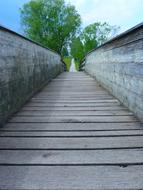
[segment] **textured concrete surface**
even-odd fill
[[[85,68],[86,72],[96,78],[100,83],[103,86],[108,90],[116,97],[126,106],[137,115],[139,119],[143,121],[143,23],[137,27],[122,35],[110,41],[88,54],[85,61]]]
[[[58,54],[35,43],[15,33],[4,28],[0,27],[0,101],[0,126],[15,112],[35,93],[44,86],[53,78],[55,78],[58,74],[62,72],[62,67],[61,58]]]

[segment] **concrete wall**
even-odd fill
[[[122,34],[112,40],[109,41],[103,45],[91,52],[86,56],[85,63],[85,71],[94,77],[108,90],[116,97],[126,106],[132,111],[136,114],[141,121],[143,121],[143,22],[141,24]]]
[[[35,93],[45,85],[53,78],[55,78],[58,74],[62,72],[63,68],[62,67],[61,57],[55,52],[41,46],[36,43],[29,40],[5,28],[0,27],[0,126],[15,112]]]

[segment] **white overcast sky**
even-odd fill
[[[105,21],[112,25],[116,25],[121,26],[121,31],[124,31],[143,21],[143,0],[65,0],[68,2],[75,5],[81,16],[83,21],[83,25],[85,26],[89,24],[93,23],[97,21],[105,22]]]
[[[87,25],[98,21],[105,22],[105,21],[112,25],[116,25],[121,26],[121,31],[119,32],[122,32],[134,26],[143,21],[143,0],[66,0],[64,1],[69,2],[74,5],[81,16],[83,22],[83,26],[87,26]],[[20,32],[20,19],[19,8],[25,3],[29,1],[30,0],[0,0],[0,24],[5,26],[17,32]]]

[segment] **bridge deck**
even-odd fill
[[[143,189],[143,129],[138,121],[129,110],[122,106],[118,100],[112,96],[105,90],[93,79],[87,75],[79,72],[80,73],[63,73],[55,79],[39,93],[32,98],[9,122],[5,127],[0,130],[0,189],[62,189]]]

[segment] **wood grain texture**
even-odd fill
[[[135,117],[131,116],[113,116],[115,115],[109,116],[76,116],[63,116],[59,117],[57,116],[53,116],[53,117],[49,115],[50,116],[40,116],[34,117],[26,116],[28,117],[21,116],[17,116],[10,120],[12,121],[9,122],[26,123],[24,122],[33,123],[37,123],[35,122],[44,123],[52,123],[50,122],[59,123],[91,123],[95,123],[106,122],[104,123],[112,122],[116,123],[117,122],[133,122],[138,120]]]
[[[117,189],[131,189],[133,190],[138,189],[142,189],[143,185],[143,179],[142,181],[143,173],[143,166],[130,166],[126,167],[122,166],[84,166],[86,167],[80,166],[33,166],[0,166],[0,181],[1,189],[11,189],[9,190],[18,189],[32,189],[36,190],[41,189],[51,190],[68,189],[76,189],[74,190],[80,189],[84,190],[91,189]]]
[[[67,137],[101,137],[107,137],[124,136],[143,136],[143,130],[124,130],[100,131],[66,131],[44,131],[40,130],[42,131],[23,131],[4,131],[0,133],[0,137],[40,137],[38,138],[45,137],[49,138],[52,137],[62,137],[60,138]]]
[[[34,117],[41,116],[45,116],[49,115],[54,117],[55,116],[76,116],[74,115],[79,116],[98,116],[102,115],[103,117],[103,115],[108,116],[112,115],[112,116],[116,115],[120,116],[120,115],[124,116],[133,115],[133,113],[126,110],[110,110],[106,111],[108,110],[92,111],[79,111],[75,110],[71,111],[72,110],[66,110],[66,111],[64,110],[60,111],[56,110],[51,111],[37,110],[28,110],[30,111],[26,110],[28,111],[22,111],[17,114],[17,116],[34,116],[32,117],[36,116]]]
[[[0,127],[10,118],[13,113],[17,112],[29,98],[40,90],[44,86],[50,81],[63,71],[63,68],[60,55],[53,51],[29,40],[22,36],[7,29],[5,29],[0,26],[0,49],[2,50],[0,53]]]
[[[73,151],[67,150],[22,150],[0,150],[0,165],[52,165],[101,165],[119,165],[117,166],[124,164],[129,165],[142,164],[143,162],[142,153],[143,149],[116,149],[114,150],[71,150]]]
[[[143,130],[143,125],[137,122],[125,123],[111,123],[113,122],[107,123],[103,123],[104,122],[100,123],[62,123],[8,123],[4,126],[6,127],[1,128],[0,131],[21,131],[42,131],[80,131],[101,131],[124,130]]]
[[[104,45],[87,55],[85,63],[85,69],[87,73],[88,73],[97,79],[101,85],[105,87],[109,91],[116,97],[126,106],[143,122],[143,96],[142,98],[143,90],[143,82],[142,78],[143,74],[143,55],[142,57],[143,51],[143,24],[138,30],[122,37],[122,38],[113,41]]]
[[[118,137],[104,137],[96,138],[98,137],[93,138],[89,137],[79,138],[72,137],[58,138],[50,138],[42,137],[40,138],[36,137],[30,138],[26,137],[16,138],[9,137],[5,138],[1,137],[0,140],[0,149],[46,149],[62,149],[71,149],[69,150],[76,149],[99,149],[126,148],[137,148],[135,147],[143,148],[143,137],[141,136],[136,136],[120,137],[116,136]]]
[[[142,179],[143,175],[143,126],[128,109],[122,106],[120,102],[106,91],[93,79],[88,76],[84,73],[62,73],[40,92],[33,97],[4,127],[0,129],[0,189],[14,190],[12,189],[25,190],[32,189],[36,190],[40,189],[59,190],[71,190],[108,189],[130,189],[134,190],[138,189],[142,189],[143,185]]]

